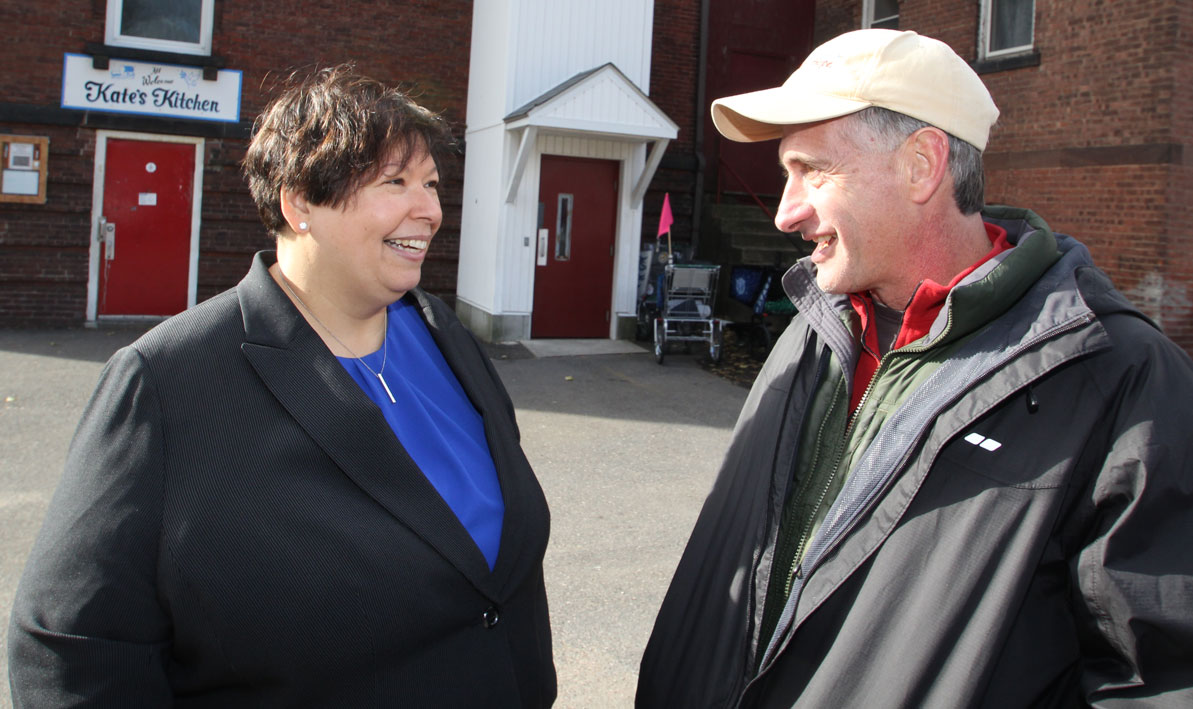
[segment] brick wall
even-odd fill
[[[1193,66],[1193,6],[1181,0],[1138,0],[1126,4],[1098,0],[1037,0],[1035,34],[1039,65],[981,74],[1002,112],[986,152],[988,182],[987,201],[1030,207],[1044,217],[1055,230],[1075,235],[1089,246],[1097,262],[1127,295],[1187,351],[1193,352],[1193,213],[1193,168],[1188,146],[1193,135],[1193,89],[1186,78]],[[971,0],[903,0],[900,4],[900,27],[943,39],[967,60],[976,60],[978,3]],[[822,0],[817,3],[817,43],[860,26],[860,0]]]
[[[85,43],[104,43],[105,0],[45,0],[37,3],[0,4],[0,26],[19,29],[0,43],[0,100],[9,115],[55,115],[49,122],[0,122],[0,132],[50,136],[49,170],[46,205],[0,204],[0,326],[78,325],[85,317],[95,143],[95,129],[60,123],[63,53],[85,53]],[[389,83],[404,83],[421,103],[443,114],[463,137],[472,6],[468,0],[414,0],[384,5],[358,0],[329,3],[316,0],[296,0],[285,3],[216,3],[213,54],[225,58],[228,68],[242,71],[242,132],[268,101],[271,87],[291,68],[312,68],[354,59],[362,71]],[[253,252],[271,244],[240,177],[238,165],[247,143],[242,138],[206,138],[197,297],[203,300],[235,284],[245,272]],[[423,286],[440,295],[454,297],[459,244],[459,221],[463,159],[445,167],[441,194],[446,218],[424,268]],[[155,129],[141,118],[136,131],[189,134],[165,127]],[[118,120],[108,128],[122,129]]]
[[[47,202],[43,205],[0,203],[0,324],[79,324],[85,316],[89,247],[94,141],[94,132],[70,127],[11,124],[2,126],[8,133],[49,136]]]
[[[1188,78],[1193,70],[1193,2],[1172,2],[1169,14],[1156,23],[1168,22],[1177,29],[1169,59],[1173,78],[1171,108],[1173,119],[1172,141],[1182,147],[1180,163],[1171,168],[1165,201],[1168,206],[1165,230],[1168,247],[1166,251],[1166,291],[1160,318],[1165,331],[1188,351],[1193,352],[1193,84]]]
[[[654,243],[664,196],[668,192],[675,222],[672,227],[673,237],[688,242],[692,233],[696,196],[695,191],[698,166],[696,135],[697,107],[697,79],[699,68],[700,3],[689,0],[656,0],[654,9],[650,99],[679,126],[677,138],[671,142],[644,199],[643,212],[643,243]]]

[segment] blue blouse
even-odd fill
[[[380,380],[353,357],[336,357],[347,371],[377,405],[404,448],[470,534],[492,569],[498,554],[504,514],[503,497],[484,431],[483,420],[469,399],[432,338],[415,305],[400,299],[389,306],[386,339],[384,348],[362,358],[374,372],[381,371],[384,349],[385,367],[382,373],[396,401],[392,404]]]

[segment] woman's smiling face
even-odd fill
[[[397,150],[389,156],[375,175],[361,184],[341,207],[309,205],[308,236],[298,240],[306,245],[304,258],[310,265],[317,281],[307,286],[324,291],[324,295],[336,299],[337,295],[363,300],[362,304],[385,307],[419,284],[422,265],[431,241],[443,221],[438,194],[438,170],[434,160],[423,148],[403,163],[402,156]]]

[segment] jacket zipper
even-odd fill
[[[870,395],[879,376],[888,360],[890,352],[886,356],[882,357],[857,407],[851,414],[836,453],[832,471],[827,478],[812,510],[812,519],[824,503],[829,490],[840,471],[841,464],[852,430],[863,407]],[[793,569],[785,584],[785,595],[789,597],[795,578],[803,579],[802,571],[803,554],[811,532],[813,521],[809,519],[804,523],[800,538],[796,548],[796,557]]]
[[[903,354],[915,354],[924,352],[931,348],[931,343],[916,346],[908,345],[898,350],[892,350],[880,358],[879,363],[854,411],[850,415],[832,470],[821,491],[816,505],[812,510],[813,518],[822,505],[830,487],[840,471],[841,464],[850,436],[859,416],[872,393],[884,370],[885,366],[896,352]],[[785,582],[785,596],[789,599],[796,579],[804,579],[803,556],[811,532],[812,520],[808,519],[804,524],[799,542],[796,547],[796,556],[792,570]],[[952,320],[952,309],[946,310],[946,320],[944,328],[934,342],[944,339],[951,330]]]
[[[813,517],[823,504],[829,489],[840,471],[840,466],[853,429],[860,414],[868,400],[886,364],[895,351],[893,349],[880,358],[878,366],[870,379],[857,407],[850,415],[831,473],[828,477],[815,505],[812,509]],[[796,550],[796,556],[792,572],[785,581],[785,595],[789,596],[796,579],[803,579],[803,553],[811,531],[812,521],[810,518],[804,525]],[[938,340],[946,336],[951,328],[952,320],[952,312],[950,308],[946,313],[946,324]],[[923,345],[917,348],[904,347],[903,352],[921,352],[929,349],[931,345]],[[865,339],[864,334],[861,339],[863,349]],[[873,355],[873,350],[866,349]]]

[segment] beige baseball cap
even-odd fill
[[[712,103],[712,120],[720,133],[733,141],[752,142],[781,138],[786,126],[814,122],[840,117],[874,105],[914,117],[984,150],[999,112],[984,84],[964,60],[943,42],[908,31],[866,29],[845,33],[817,47],[782,86],[718,99]]]

